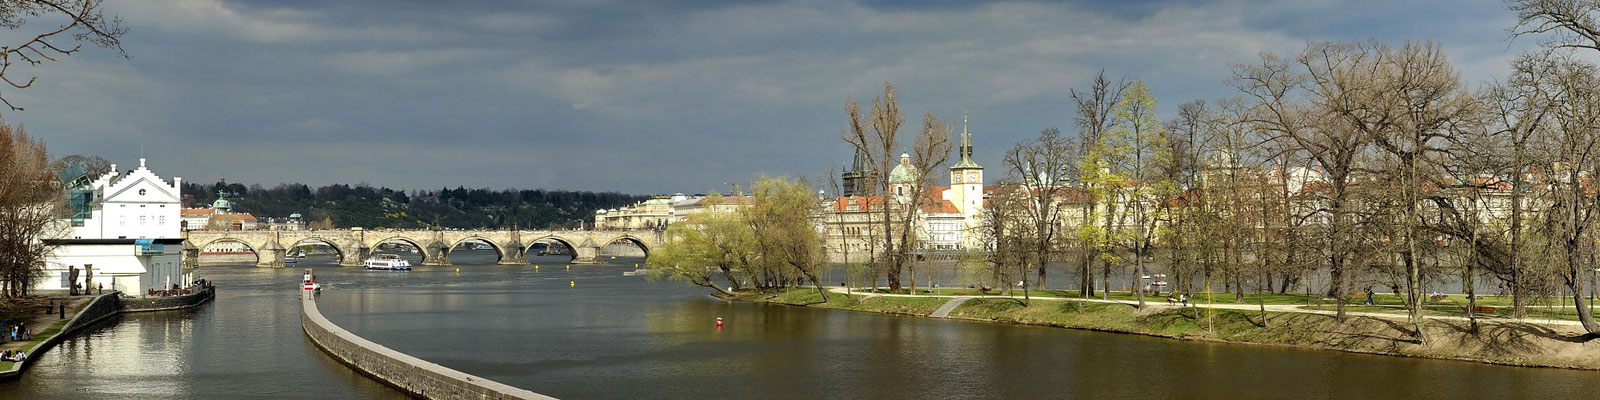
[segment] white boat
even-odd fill
[[[625,276],[638,276],[645,275],[649,272],[644,269],[637,269],[633,271],[623,272],[622,275]]]
[[[390,254],[377,254],[370,257],[363,262],[365,269],[374,270],[411,270],[412,268],[408,261],[401,259],[398,255]]]

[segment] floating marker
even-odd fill
[[[570,270],[570,265],[567,265],[566,268],[566,270]]]
[[[569,281],[569,287],[575,287],[575,281]]]

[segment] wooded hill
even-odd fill
[[[334,184],[313,189],[303,184],[282,184],[269,188],[231,183],[200,184],[185,182],[183,189],[185,207],[205,207],[213,203],[221,193],[240,212],[251,213],[259,217],[283,218],[298,212],[315,228],[378,227],[423,229],[431,227],[472,229],[521,227],[533,229],[574,228],[591,223],[595,210],[620,207],[644,200],[650,196],[607,192],[541,190],[443,188],[430,191],[408,191],[365,185]]]

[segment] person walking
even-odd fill
[[[97,283],[97,286],[98,294],[103,295],[103,283]]]

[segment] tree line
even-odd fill
[[[1544,46],[1514,59],[1511,74],[1477,88],[1467,87],[1438,44],[1427,41],[1313,42],[1289,56],[1267,53],[1231,65],[1233,97],[1185,102],[1171,121],[1155,120],[1156,103],[1140,80],[1111,79],[1103,71],[1086,89],[1073,91],[1075,134],[1064,135],[1052,127],[1006,152],[1007,177],[988,198],[983,236],[994,245],[985,253],[998,285],[1024,278],[1043,286],[1051,260],[1071,265],[1083,297],[1124,284],[1142,299],[1155,263],[1172,276],[1173,290],[1235,293],[1303,290],[1337,299],[1337,319],[1344,320],[1348,294],[1390,287],[1403,297],[1417,341],[1425,341],[1421,314],[1430,284],[1459,280],[1470,304],[1465,308],[1476,331],[1477,283],[1489,279],[1513,297],[1513,316],[1524,317],[1533,298],[1568,297],[1588,333],[1600,334],[1587,302],[1593,294],[1600,190],[1600,68],[1584,58],[1600,50],[1599,5],[1584,1],[1527,0],[1507,2],[1520,18],[1513,35],[1539,35]],[[1313,276],[1327,283],[1312,288]]]

